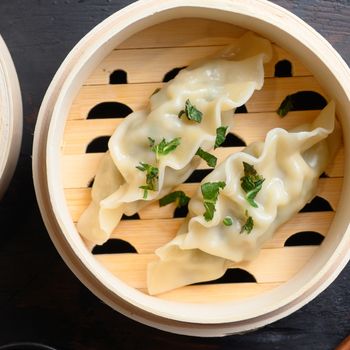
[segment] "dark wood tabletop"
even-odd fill
[[[333,284],[310,303],[290,316],[249,334],[230,336],[222,338],[200,338],[181,336],[153,329],[133,321],[111,309],[95,297],[73,274],[64,263],[51,242],[38,210],[32,181],[31,160],[33,134],[38,111],[45,92],[58,67],[71,49],[84,35],[103,19],[131,2],[131,0],[0,0],[0,32],[8,46],[17,69],[21,86],[24,109],[24,131],[21,152],[15,175],[5,196],[0,203],[0,345],[13,342],[28,341],[43,343],[59,349],[75,349],[79,350],[102,349],[255,349],[259,350],[282,349],[303,349],[307,350],[334,349],[350,332],[350,264],[340,275]],[[273,0],[278,4],[294,12],[326,37],[350,65],[350,0]]]

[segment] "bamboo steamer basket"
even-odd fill
[[[19,154],[22,134],[22,105],[20,89],[16,71],[12,59],[6,45],[1,36],[0,37],[0,151],[0,200],[3,195],[9,183],[15,168]]]
[[[282,8],[264,0],[241,1],[237,0],[141,0],[112,15],[83,38],[67,57],[52,81],[41,107],[35,133],[33,153],[33,169],[36,193],[42,215],[52,240],[66,263],[83,283],[95,294],[114,309],[135,320],[166,331],[194,336],[219,336],[252,330],[284,317],[301,307],[316,296],[334,280],[349,260],[350,231],[346,203],[349,191],[348,165],[344,157],[349,151],[348,134],[350,130],[350,71],[344,62],[327,41],[300,19]],[[236,126],[232,131],[247,143],[264,138],[267,131],[276,126],[291,128],[315,117],[319,111],[294,111],[282,120],[275,112],[279,104],[286,95],[302,90],[311,90],[336,101],[338,119],[341,123],[344,135],[344,145],[319,181],[318,195],[328,201],[329,207],[326,211],[311,211],[299,213],[279,230],[271,241],[265,245],[256,260],[231,267],[247,271],[254,279],[248,283],[215,283],[189,286],[156,296],[149,296],[146,289],[145,274],[147,263],[154,258],[154,250],[172,238],[183,218],[174,216],[174,207],[168,206],[161,209],[155,204],[142,209],[134,220],[123,220],[113,233],[111,241],[119,239],[130,243],[138,252],[98,254],[92,254],[76,230],[75,223],[90,201],[90,184],[103,153],[86,151],[96,140],[107,139],[121,121],[124,106],[115,113],[108,109],[115,101],[135,110],[141,109],[154,89],[160,86],[165,73],[188,64],[195,59],[207,56],[233,40],[248,29],[272,40],[274,48],[274,58],[265,68],[265,83],[262,91],[256,92],[246,106],[248,113],[236,114]],[[284,243],[298,231],[315,231],[326,237],[321,244],[288,246]],[[293,77],[274,78],[275,64],[286,59],[293,64]],[[243,147],[233,145],[215,150],[219,160]],[[192,182],[179,186],[189,193],[193,192],[197,185]],[[106,106],[110,106],[94,119],[96,111]],[[198,168],[205,169],[203,162]]]

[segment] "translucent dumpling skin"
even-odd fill
[[[109,151],[99,167],[93,187],[91,204],[78,221],[77,229],[83,237],[93,244],[103,244],[110,236],[123,214],[132,215],[149,203],[164,196],[180,183],[184,182],[198,165],[200,160],[196,153],[199,148],[208,151],[212,150],[215,142],[217,128],[223,126],[232,127],[234,109],[246,103],[256,89],[261,89],[264,79],[264,64],[273,56],[270,42],[251,33],[246,33],[232,45],[212,58],[200,61],[183,70],[171,81],[164,85],[162,89],[151,96],[148,110],[135,112],[126,117],[109,140]],[[159,144],[163,139],[167,141],[179,140],[176,149],[157,158],[149,143]],[[190,120],[184,114],[179,118],[179,114],[185,107],[188,100],[202,113],[201,121]],[[151,185],[146,183],[146,171],[139,170],[141,162],[157,169],[156,182]],[[145,185],[151,188],[145,192]]]
[[[218,278],[224,274],[229,263],[250,260],[257,256],[262,245],[271,238],[276,229],[288,220],[315,196],[319,177],[338,148],[340,140],[339,129],[335,127],[335,106],[331,101],[311,125],[305,125],[291,132],[279,128],[273,129],[268,133],[264,142],[253,143],[242,152],[232,154],[201,182],[204,183],[225,182],[225,187],[220,190],[215,206],[215,211],[212,220],[207,221],[203,215],[205,210],[200,186],[189,204],[189,215],[174,240],[155,251],[160,259],[148,266],[148,287],[150,294],[156,294],[189,284]],[[243,162],[252,166],[265,179],[254,200],[255,206],[247,201],[247,194],[241,186],[242,180],[245,176]],[[244,227],[249,216],[251,232]],[[231,220],[229,226],[223,223],[228,216]]]

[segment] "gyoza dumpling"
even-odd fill
[[[288,220],[315,196],[318,179],[339,146],[340,134],[328,136],[333,132],[335,124],[335,104],[331,102],[311,125],[305,125],[292,132],[279,128],[273,129],[267,134],[265,142],[253,143],[242,152],[231,155],[203,180],[196,193],[189,203],[189,214],[174,240],[156,251],[160,260],[149,265],[148,274],[148,288],[151,295],[189,284],[218,278],[224,274],[230,262],[239,262],[253,259],[258,253],[263,243],[270,239],[277,228]]]
[[[104,156],[113,160],[104,160],[104,166],[99,168],[97,177],[102,178],[101,172],[110,171],[119,173],[112,186],[96,180],[93,187],[93,200],[90,206],[78,221],[78,230],[86,239],[95,244],[101,244],[108,240],[113,229],[119,222],[123,214],[132,215],[150,202],[161,197],[169,192],[177,185],[185,181],[199,163],[200,159],[196,154],[199,149],[205,152],[213,148],[215,141],[217,128],[224,126],[231,127],[233,121],[232,112],[237,107],[246,103],[256,89],[261,89],[264,79],[263,64],[271,58],[272,50],[270,42],[251,33],[247,33],[233,45],[221,52],[219,56],[199,62],[179,72],[177,76],[151,97],[149,110],[133,113],[124,119],[109,141],[109,154]],[[99,190],[98,185],[109,190]],[[103,192],[103,196],[95,194]]]

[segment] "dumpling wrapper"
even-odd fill
[[[258,254],[262,245],[272,237],[277,228],[287,221],[315,196],[319,177],[323,173],[339,146],[340,140],[339,127],[335,133],[335,103],[330,102],[311,125],[305,125],[292,132],[279,128],[269,131],[264,142],[253,143],[243,151],[231,155],[203,180],[202,183],[224,181],[226,186],[219,194],[213,219],[207,222],[203,216],[204,211],[203,200],[200,187],[189,203],[189,213],[175,238],[164,246],[156,250],[159,260],[148,265],[148,289],[150,294],[156,294],[189,284],[220,278],[232,262],[237,263],[254,259]],[[241,179],[244,175],[243,161],[254,166],[257,172],[266,178],[255,199],[259,207],[255,208],[246,201],[246,194],[241,187]],[[250,233],[240,231],[246,220],[246,210],[253,219],[254,225]],[[232,226],[224,226],[223,221],[226,216],[230,216],[233,220]]]
[[[233,127],[233,109],[246,103],[256,89],[261,89],[264,81],[264,63],[271,59],[272,53],[271,42],[249,32],[244,35],[234,44],[224,50],[216,57],[206,60],[202,60],[183,70],[172,80],[150,98],[149,110],[135,112],[126,117],[109,140],[109,151],[98,170],[94,184],[91,204],[78,221],[77,229],[83,237],[94,244],[103,244],[110,236],[123,214],[132,215],[151,202],[167,194],[175,187],[186,180],[200,162],[200,158],[195,155],[199,147],[209,152],[214,146],[217,128],[221,126]],[[142,162],[156,166],[159,170],[158,191],[148,191],[147,199],[143,198],[143,190],[139,187],[146,184],[145,173],[136,168]],[[164,138],[169,141],[177,137],[181,138],[181,143],[174,151],[156,161],[154,152],[152,152],[149,143],[149,137],[153,138],[157,144]],[[189,121],[185,116],[178,118],[179,111],[183,110],[187,99],[203,113],[202,123]],[[114,173],[115,178],[110,183],[106,183],[111,176],[104,172]]]

